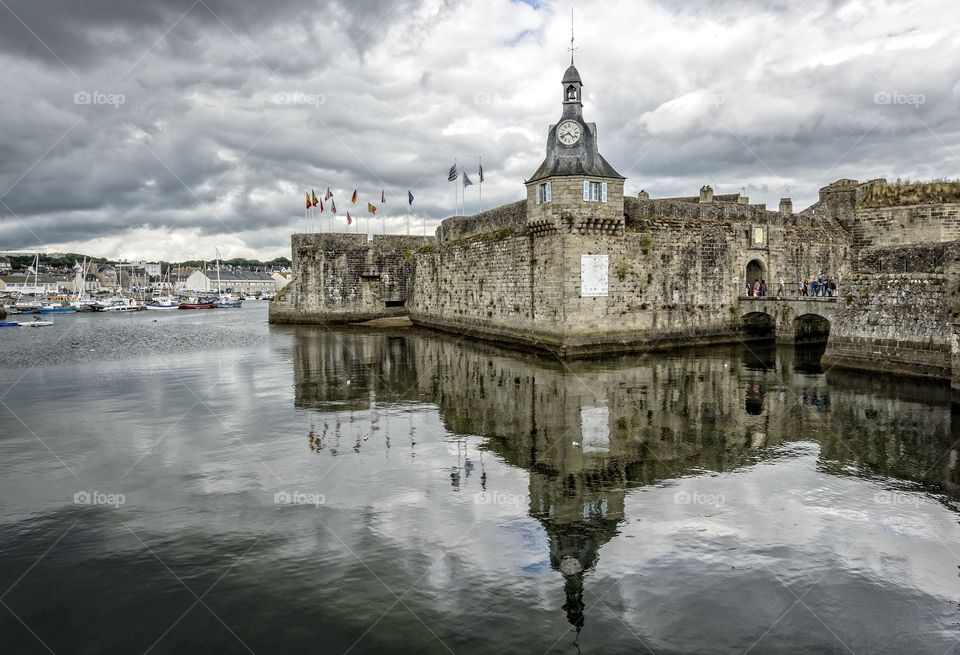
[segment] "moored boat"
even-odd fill
[[[174,309],[178,309],[182,303],[178,300],[169,296],[162,296],[160,297],[156,297],[149,301],[145,305],[145,309],[151,310]]]
[[[22,327],[45,327],[54,325],[52,321],[43,321],[38,318],[33,321],[25,322],[19,322],[18,325]]]
[[[179,309],[184,310],[215,309],[215,302],[204,299],[189,298],[179,304]]]
[[[93,311],[106,312],[119,312],[138,311],[143,309],[143,304],[128,298],[114,298],[102,301],[92,305]]]
[[[60,303],[44,303],[40,306],[39,311],[42,314],[59,314],[76,313],[77,308],[65,302]]]
[[[0,321],[0,327],[19,327],[19,322],[4,321]]]
[[[240,308],[242,304],[242,299],[239,297],[229,293],[225,293],[220,295],[214,300],[216,307],[221,308]]]

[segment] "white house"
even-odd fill
[[[0,291],[13,293],[32,294],[40,295],[47,293],[56,293],[67,288],[69,281],[65,276],[55,276],[42,274],[38,276],[32,275],[11,275],[0,277]]]
[[[135,265],[143,269],[148,276],[152,277],[156,277],[162,274],[161,264],[158,262],[152,262],[140,261],[135,263]]]
[[[196,270],[187,279],[185,285],[187,290],[197,292],[207,292],[216,291],[218,287],[218,274],[219,276],[219,289],[224,291],[249,295],[266,292],[273,292],[276,288],[276,282],[270,274],[262,271],[233,271],[223,270],[219,271],[213,270]]]

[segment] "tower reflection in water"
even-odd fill
[[[562,608],[577,633],[585,622],[585,578],[597,565],[602,547],[613,539],[625,517],[625,499],[632,488],[661,484],[695,473],[730,471],[776,455],[786,441],[814,441],[820,444],[819,467],[827,473],[918,482],[951,498],[959,498],[947,388],[822,371],[818,363],[823,347],[745,346],[567,363],[411,330],[393,334],[345,332],[333,333],[297,327],[293,353],[297,406],[319,412],[308,439],[311,450],[339,454],[354,439],[354,450],[363,446],[359,437],[343,437],[343,425],[354,413],[372,406],[436,407],[457,453],[447,468],[454,490],[477,470],[460,443],[471,434],[486,438],[485,450],[528,473],[529,515],[541,523],[549,541],[549,565],[563,577],[566,598]],[[394,434],[392,446],[416,447],[413,421],[402,440]],[[486,491],[486,474],[481,465],[480,484]]]

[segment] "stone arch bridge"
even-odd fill
[[[794,343],[808,341],[825,341],[837,310],[838,297],[808,298],[799,298],[755,297],[744,296],[739,298],[739,316],[741,323],[747,331],[755,333],[768,333],[772,331],[778,343]]]

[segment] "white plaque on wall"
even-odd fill
[[[608,295],[608,277],[609,255],[581,255],[581,297],[604,297]]]

